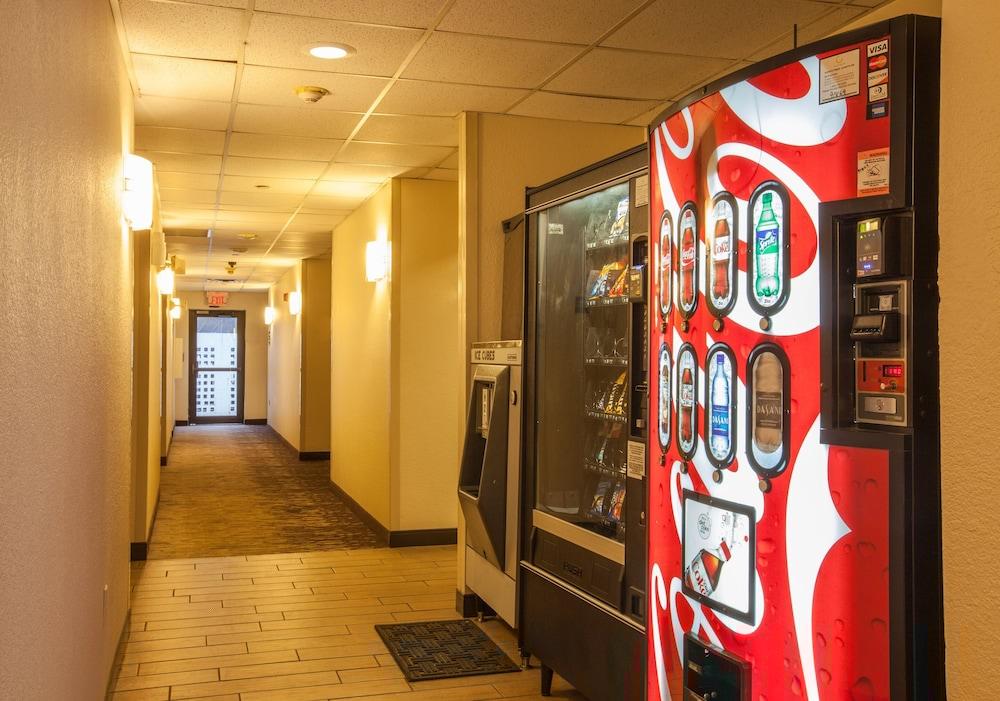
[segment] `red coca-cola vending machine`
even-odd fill
[[[720,701],[944,699],[940,542],[937,289],[938,20],[909,15],[798,48],[708,85],[675,104],[649,128],[651,230],[650,396],[648,568],[648,693],[650,701],[709,699]]]

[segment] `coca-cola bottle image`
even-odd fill
[[[683,309],[690,311],[694,306],[696,295],[695,265],[696,259],[696,222],[693,209],[686,209],[681,218],[681,234],[679,247],[680,263],[679,292],[679,302]]]
[[[726,368],[726,356],[720,352],[716,354],[710,388],[711,401],[710,406],[710,448],[715,458],[722,461],[729,455],[731,443],[731,420],[730,383]]]
[[[659,301],[661,314],[665,319],[669,313],[671,306],[672,281],[671,277],[672,257],[672,242],[673,228],[669,212],[664,212],[660,228],[660,278]]]
[[[686,445],[690,445],[693,441],[694,429],[694,380],[692,368],[688,365],[683,368],[680,379],[679,426],[680,441]]]
[[[783,438],[782,434],[783,422],[782,378],[783,370],[782,365],[774,353],[764,352],[755,361],[753,367],[753,442],[756,449],[765,454],[773,453],[781,448]]]
[[[729,300],[730,294],[731,242],[732,238],[728,213],[729,209],[728,203],[722,202],[717,205],[712,248],[712,281],[711,292],[713,304],[717,308],[725,307]]]
[[[689,588],[704,596],[710,596],[717,588],[723,566],[731,557],[731,551],[724,539],[714,550],[704,549],[700,550],[685,570],[685,582]]]
[[[773,192],[766,191],[761,196],[762,208],[755,227],[753,248],[754,252],[754,278],[753,291],[758,302],[763,306],[772,306],[778,301],[781,290],[778,274],[779,241],[780,223],[773,209]]]
[[[664,344],[660,346],[659,357],[659,390],[658,394],[659,412],[659,428],[658,432],[661,448],[665,450],[670,443],[672,402],[671,391],[671,358],[669,348]]]

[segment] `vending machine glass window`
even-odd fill
[[[622,509],[626,490],[629,337],[628,312],[629,234],[629,182],[625,181],[538,212],[538,251],[540,291],[537,324],[537,362],[539,386],[546,389],[537,396],[536,487],[536,509],[603,536],[623,542],[626,535]]]

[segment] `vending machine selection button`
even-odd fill
[[[892,415],[897,413],[897,400],[891,397],[873,396],[865,396],[863,399],[863,407],[866,412],[881,414],[888,414]]]

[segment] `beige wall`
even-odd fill
[[[264,322],[264,309],[267,305],[267,294],[263,292],[231,292],[227,303],[218,309],[225,310],[241,310],[246,312],[244,419],[265,419],[267,415],[268,351],[267,346],[268,330]],[[178,294],[182,301],[182,318],[172,322],[174,337],[179,339],[182,350],[182,357],[174,376],[180,376],[174,382],[174,401],[176,420],[189,421],[188,377],[190,361],[188,355],[189,319],[188,310],[208,310],[204,291],[183,291]]]
[[[302,370],[301,444],[300,450],[304,452],[325,452],[330,450],[330,388],[331,348],[330,344],[331,322],[331,255],[327,255],[303,260],[303,269]]]
[[[127,607],[129,574],[130,384],[132,275],[129,231],[121,225],[120,196],[123,154],[131,145],[131,98],[107,1],[65,0],[58,3],[35,1],[0,3],[0,98],[0,235],[4,249],[0,262],[0,337],[4,338],[0,361],[4,400],[0,405],[0,472],[4,476],[0,497],[0,621],[0,699],[102,699]],[[39,85],[58,85],[58,100]]]
[[[332,255],[331,394],[331,479],[386,528],[390,527],[390,280],[370,284],[365,278],[365,243],[377,239],[390,241],[393,224],[393,185],[390,181],[334,230]]]
[[[1000,450],[996,427],[1000,419],[1000,382],[996,366],[997,350],[1000,346],[1000,316],[994,297],[1000,274],[1000,221],[995,214],[1000,197],[1000,77],[1000,42],[996,39],[1000,21],[1000,3],[946,0],[943,4],[940,201],[940,313],[944,586],[949,698],[955,700],[996,698],[1000,682],[1000,667],[992,661],[1000,644],[1000,582],[994,574],[993,555],[1000,550],[1000,535],[994,519],[1000,499],[1000,484],[995,477],[994,459]]]
[[[271,326],[268,351],[267,402],[267,419],[269,425],[297,450],[301,450],[300,422],[301,400],[301,334],[302,314],[290,315],[288,302],[284,301],[284,295],[293,291],[302,292],[302,262],[294,265],[268,292],[269,305],[276,309],[276,317]]]
[[[393,405],[394,425],[391,490],[392,530],[455,528],[457,519],[457,472],[460,451],[452,430],[459,416],[456,368],[464,361],[458,352],[457,305],[458,204],[456,183],[401,179],[398,224],[393,230],[393,256],[399,264],[394,266],[393,295],[394,364]]]

